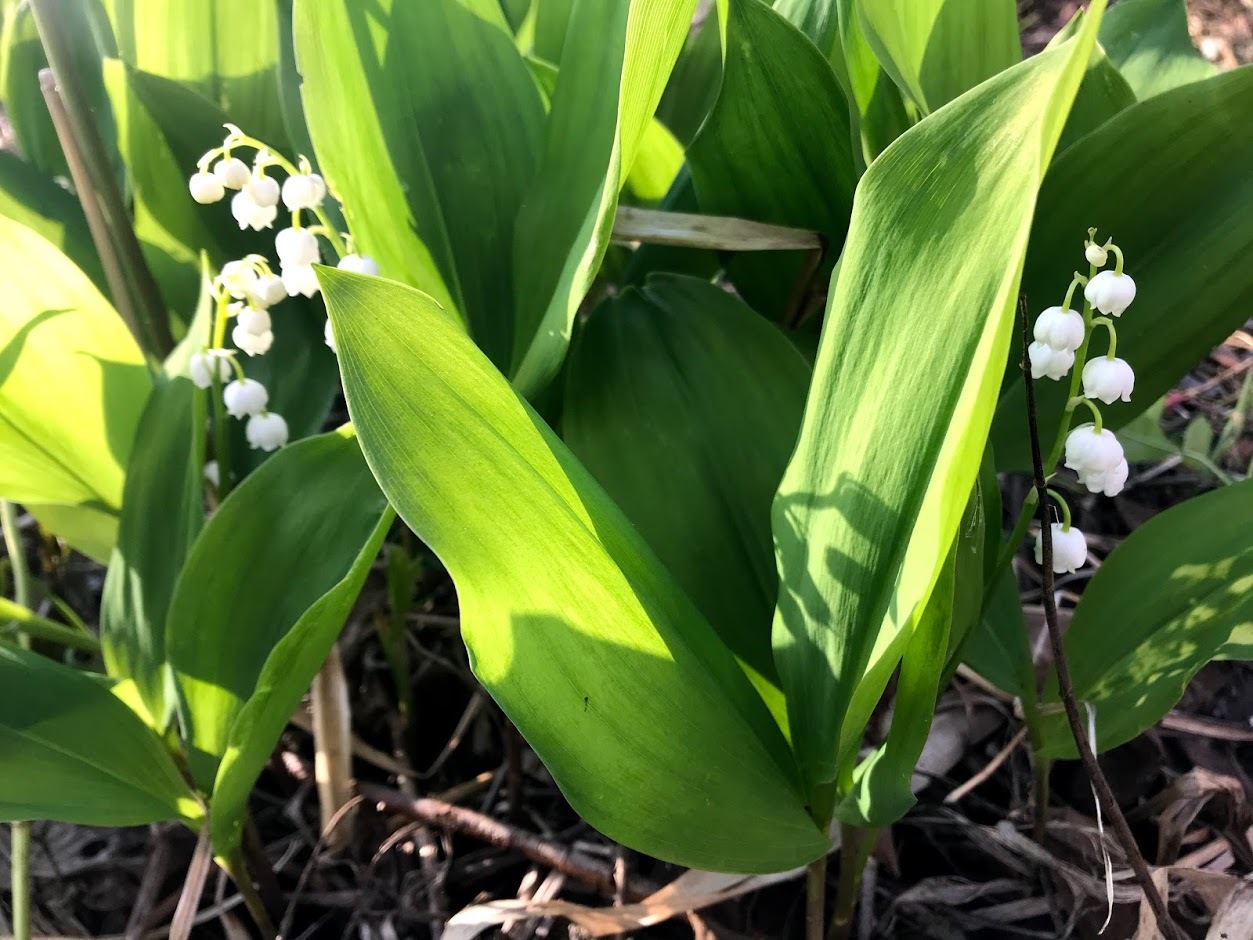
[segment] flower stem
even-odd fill
[[[825,913],[825,886],[827,866],[827,858],[825,854],[808,865],[807,869],[806,886],[805,940],[823,940]]]
[[[1092,314],[1092,307],[1085,297],[1082,313],[1085,326],[1085,334],[1083,342],[1076,351],[1076,357],[1072,372],[1067,404],[1055,439],[1044,465],[1047,473],[1051,473],[1060,457],[1074,409],[1078,405],[1074,404],[1079,391],[1082,369],[1085,364],[1091,338]],[[1095,275],[1097,270],[1094,265],[1090,265],[1089,278]],[[1081,276],[1076,273],[1076,280]]]
[[[1062,516],[1062,531],[1069,531],[1071,524],[1071,511],[1066,500],[1054,489],[1048,488],[1046,492],[1060,508]]]
[[[874,828],[863,828],[841,825],[842,843],[835,905],[826,940],[846,940],[850,937],[858,893],[866,863],[877,839],[878,830]]]
[[[1076,396],[1067,404],[1067,411],[1072,412],[1077,406],[1081,404],[1085,406],[1090,410],[1094,417],[1094,431],[1099,434],[1103,431],[1103,418],[1100,411],[1095,404],[1089,399],[1083,396]]]
[[[29,821],[19,821],[11,824],[11,849],[10,853],[12,930],[14,940],[31,940],[31,883],[30,874],[31,830]],[[28,609],[30,601],[30,575],[18,528],[14,504],[6,500],[0,500],[0,523],[13,577],[15,603]],[[29,643],[25,634],[19,634],[19,642],[25,648]]]
[[[1038,503],[1038,495],[1033,488],[1025,498],[1013,531],[1008,540],[1002,548],[993,569],[993,574],[985,591],[985,602],[1002,577],[1020,548],[1025,537]]]
[[[1111,361],[1116,358],[1117,338],[1116,326],[1111,318],[1102,316],[1098,317],[1093,320],[1093,328],[1099,325],[1105,327],[1109,336],[1109,347],[1106,354],[1106,358]]]
[[[1116,258],[1116,262],[1114,270],[1114,275],[1120,275],[1123,273],[1124,259],[1121,249],[1116,245],[1111,242],[1108,247],[1108,250],[1114,253]]]
[[[1079,285],[1085,285],[1089,280],[1076,271],[1068,288],[1063,302],[1062,309],[1066,311],[1070,311],[1074,292]]]

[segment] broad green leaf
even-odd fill
[[[28,2],[14,3],[0,33],[0,94],[20,152],[36,167],[49,176],[69,177],[69,171],[40,86],[38,71],[48,66],[39,37],[34,14]],[[85,96],[111,163],[116,166],[118,159],[109,104],[102,84],[101,57],[116,54],[111,28],[99,0],[51,0],[49,7],[67,41],[77,86]]]
[[[277,87],[278,21],[275,0],[198,0],[180,3],[167,0],[105,0],[113,25],[120,57],[138,70],[175,81],[218,106],[246,132],[281,150],[287,145]],[[204,141],[201,153],[220,141],[220,136]]]
[[[575,315],[606,251],[618,197],[686,37],[697,0],[577,0],[568,27],[572,35],[598,37],[598,41],[572,43],[564,47],[542,158],[515,228],[513,250],[518,337],[510,371],[513,382],[524,394],[532,395],[544,388],[556,373],[565,354]]]
[[[135,429],[151,388],[151,379],[137,344],[115,312],[83,273],[45,239],[15,222],[0,217],[0,278],[8,287],[0,315],[0,497],[23,503],[85,507],[114,517],[122,503],[123,480]],[[84,549],[99,550],[100,542]]]
[[[1072,144],[1136,103],[1137,98],[1125,79],[1113,65],[1099,45],[1093,53],[1058,146],[1058,153],[1063,152]]]
[[[387,0],[371,6],[355,0],[297,0],[294,12],[296,51],[308,128],[329,183],[344,201],[345,214],[360,249],[376,258],[383,272],[434,295],[450,314],[461,318],[477,342],[500,367],[506,367],[515,348],[513,229],[539,158],[544,117],[541,99],[496,0]],[[528,244],[528,257],[544,246]]]
[[[226,748],[213,787],[210,814],[214,848],[220,854],[229,854],[238,846],[247,809],[249,795],[281,735],[326,658],[345,623],[396,514],[389,509],[384,511],[343,577],[309,607],[265,659],[252,694],[242,706],[230,730]]]
[[[1110,11],[1099,31],[1099,41],[1137,96],[1142,100],[1183,85],[1215,76],[1217,68],[1204,59],[1193,45],[1189,33],[1185,0],[1121,0]]]
[[[832,258],[839,252],[846,231],[856,182],[848,109],[828,62],[808,38],[760,0],[729,0],[722,86],[716,104],[687,155],[700,209],[709,214],[735,216],[819,231],[827,238]],[[783,315],[804,259],[802,252],[745,254],[733,261],[728,272],[742,296],[758,311],[777,319]]]
[[[107,284],[80,204],[75,196],[37,168],[9,152],[0,152],[0,215],[13,220],[36,232],[55,246],[89,277],[99,290],[107,295]]]
[[[980,620],[970,635],[963,651],[964,661],[979,674],[1004,691],[1025,700],[1036,696],[1033,661],[1016,580],[1011,571],[1004,571],[997,577],[985,603]]]
[[[827,850],[827,839],[806,814],[784,737],[732,655],[615,504],[505,379],[424,294],[386,280],[321,269],[320,278],[338,341],[346,399],[369,464],[396,511],[447,567],[457,587],[463,634],[475,673],[540,755],[574,808],[595,827],[637,849],[676,862],[727,871],[770,871],[805,863]]]
[[[117,544],[110,561],[101,601],[100,622],[106,668],[113,678],[134,680],[155,728],[163,729],[169,708],[164,645],[166,617],[173,589],[191,545],[203,525],[203,478],[206,395],[184,377],[158,381],[136,430],[135,446],[127,470]]]
[[[1156,723],[1179,700],[1193,674],[1253,626],[1253,546],[1248,531],[1253,512],[1253,481],[1247,481],[1190,499],[1150,519],[1112,552],[1085,588],[1064,641],[1078,700],[1094,708],[1098,751],[1114,748]],[[1074,757],[1074,745],[1059,706],[1047,711],[1043,725],[1044,751],[1051,757]],[[1055,678],[1046,689],[1045,701],[1059,702]]]
[[[855,0],[865,38],[883,67],[920,112],[927,115],[987,79],[1021,61],[1016,4],[1011,0]]]
[[[0,777],[0,817],[7,821],[46,819],[94,826],[126,826],[179,818],[196,825],[202,813],[159,738],[97,679],[24,650],[0,644],[0,761],[6,770]]]
[[[179,692],[179,708],[194,778],[206,791],[213,785],[219,762],[231,745],[231,732],[242,707],[256,691],[265,663],[279,643],[301,624],[320,624],[322,614],[309,611],[346,578],[386,508],[349,428],[290,444],[262,465],[225,499],[193,545],[169,605],[166,652]]]
[[[1138,288],[1136,301],[1118,321],[1118,354],[1134,367],[1137,381],[1133,402],[1100,407],[1108,425],[1115,430],[1132,421],[1145,407],[1173,387],[1178,378],[1247,319],[1253,300],[1253,282],[1245,264],[1253,251],[1253,136],[1231,131],[1253,123],[1253,68],[1246,67],[1169,91],[1128,108],[1058,156],[1041,189],[1022,286],[1033,314],[1061,301],[1073,270],[1083,264],[1082,241],[1088,227],[1097,225],[1099,238],[1113,237],[1123,251]],[[999,406],[993,440],[1000,470],[1027,468],[1030,459],[1018,352],[1008,359],[1007,384]],[[1043,381],[1035,383],[1041,430],[1049,440],[1060,419],[1067,390],[1062,383]],[[1091,353],[1104,353],[1106,340],[1098,337]]]
[[[576,337],[567,366],[562,431],[566,443],[629,518],[724,641],[755,675],[775,681],[769,627],[778,591],[769,516],[770,502],[793,448],[808,385],[809,365],[780,331],[716,285],[689,277],[654,275],[642,290],[629,290],[593,313]]]
[[[1014,322],[1014,305],[1036,194],[1090,55],[1101,6],[1097,3],[1076,40],[1009,70],[907,132],[869,168],[860,185],[838,278],[832,290],[800,440],[774,502],[773,518],[781,591],[774,629],[775,657],[788,701],[793,740],[807,785],[825,784],[852,771],[837,761],[837,746],[858,681],[916,617],[941,572],[977,476]],[[918,330],[919,310],[927,310],[927,329]]]
[[[534,51],[536,55],[551,62],[559,62],[563,52],[569,23],[573,10],[580,0],[533,0],[535,22],[534,33]]]
[[[627,186],[635,201],[646,204],[656,204],[664,198],[675,180],[684,163],[684,149],[662,123],[653,118],[647,124],[634,161],[627,176]]]

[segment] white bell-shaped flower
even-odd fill
[[[338,269],[355,273],[378,276],[380,272],[377,262],[370,256],[350,254],[342,258],[337,265]]]
[[[274,340],[273,332],[268,330],[258,334],[249,331],[240,326],[236,326],[232,331],[232,340],[239,349],[251,357],[265,354],[272,347]]]
[[[1070,350],[1059,350],[1040,342],[1032,342],[1028,348],[1028,355],[1031,366],[1032,378],[1039,379],[1043,377],[1058,380],[1068,374],[1075,361],[1075,353]]]
[[[1125,402],[1129,402],[1133,391],[1135,378],[1133,370],[1127,362],[1120,358],[1109,359],[1103,356],[1091,360],[1085,365],[1081,375],[1086,398],[1098,399],[1108,405],[1120,399]]]
[[[1090,492],[1100,492],[1109,497],[1115,496],[1124,489],[1129,473],[1129,467],[1128,463],[1124,457],[1116,467],[1104,474],[1089,478],[1086,484]]]
[[[220,487],[220,471],[218,462],[215,460],[208,460],[203,467],[203,478],[216,489]]]
[[[189,377],[196,386],[202,389],[208,389],[212,384],[215,367],[219,381],[224,382],[229,379],[232,371],[229,361],[222,357],[206,352],[196,352],[190,357],[188,365]]]
[[[210,204],[218,202],[224,197],[225,187],[215,174],[206,172],[198,172],[190,177],[189,184],[189,189],[194,201],[200,204]]]
[[[287,298],[287,293],[280,276],[272,273],[258,276],[256,282],[247,295],[255,307],[267,308]]]
[[[318,292],[319,286],[316,273],[312,265],[304,264],[305,265],[287,266],[282,267],[282,279],[288,294],[294,296],[301,294],[307,297],[311,297]]]
[[[238,328],[259,336],[272,330],[272,323],[270,315],[267,310],[247,305],[241,305],[236,314]]]
[[[217,280],[230,296],[238,300],[242,300],[248,297],[256,288],[258,277],[251,265],[241,260],[232,260],[223,265]]]
[[[281,447],[287,443],[289,434],[287,424],[281,416],[275,413],[271,412],[252,416],[248,421],[245,428],[246,439],[252,448],[269,452]]]
[[[323,178],[315,173],[290,175],[282,185],[282,198],[285,206],[292,211],[317,208],[326,196],[326,187]]]
[[[1090,243],[1085,249],[1085,259],[1093,266],[1099,268],[1103,267],[1107,263],[1108,257],[1108,251],[1100,245],[1095,243]]]
[[[258,206],[265,207],[277,207],[280,196],[280,187],[276,180],[257,172],[251,178],[244,189]]]
[[[338,354],[338,351],[331,322],[328,317],[326,321],[324,329],[324,340],[326,345],[330,348],[333,353]]]
[[[223,391],[223,401],[228,412],[231,416],[238,419],[262,413],[265,409],[268,402],[268,391],[259,381],[249,378],[230,382]]]
[[[1075,471],[1081,484],[1094,493],[1102,492],[1109,497],[1120,492],[1127,478],[1127,469],[1123,448],[1111,431],[1104,429],[1098,434],[1092,424],[1085,424],[1071,431],[1066,440],[1065,449],[1065,466]]]
[[[1113,271],[1101,271],[1092,277],[1084,289],[1084,296],[1094,307],[1103,313],[1119,318],[1136,297],[1136,286],[1134,281],[1129,275],[1117,273]]]
[[[250,181],[251,173],[246,163],[236,157],[226,157],[218,162],[214,167],[213,173],[226,189],[241,190]]]
[[[247,190],[242,190],[232,198],[231,205],[232,214],[241,229],[250,228],[257,231],[267,228],[271,228],[277,216],[277,207],[273,205],[267,207],[258,205],[253,199]]]
[[[1080,530],[1072,526],[1067,529],[1060,523],[1051,523],[1052,565],[1055,574],[1072,573],[1084,565],[1087,559],[1087,545],[1085,536]],[[1043,564],[1043,544],[1041,535],[1037,533],[1035,545],[1035,559],[1037,564]]]
[[[317,262],[320,256],[316,237],[309,229],[289,227],[278,232],[275,239],[275,250],[283,266],[292,266],[309,265]]]
[[[1082,344],[1085,336],[1085,329],[1083,317],[1079,312],[1065,309],[1059,306],[1053,306],[1044,310],[1036,320],[1033,331],[1035,340],[1056,350],[1074,351]]]

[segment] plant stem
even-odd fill
[[[139,344],[150,355],[160,360],[165,358],[174,347],[165,305],[141,250],[75,67],[69,43],[53,0],[29,0],[42,44],[56,84],[53,92],[63,106],[68,135],[57,134],[68,161],[73,150],[85,173],[88,188],[77,191],[81,202],[96,200],[108,235],[108,244],[96,243],[100,254],[116,250],[119,264],[128,282]]]
[[[1028,429],[1031,446],[1035,484],[1040,503],[1042,559],[1042,601],[1062,701],[1074,742],[1093,786],[1156,919],[1159,931],[1170,940],[1187,940],[1170,917],[1168,909],[1152,880],[1152,876],[1125,818],[1090,746],[1069,669],[1056,610],[1051,529],[1047,517],[1048,506],[1044,465],[1042,461],[1033,383],[1027,355],[1029,340],[1025,298],[1020,298],[1022,321],[1022,365],[1025,383]]]
[[[31,887],[30,872],[31,830],[28,820],[11,823],[11,849],[10,854],[12,927],[14,940],[31,940]],[[13,576],[15,602],[26,609],[30,601],[30,575],[18,528],[14,504],[6,500],[0,500],[0,524]],[[25,635],[19,634],[22,647],[29,645]]]
[[[231,490],[233,484],[230,451],[230,437],[226,411],[222,396],[223,385],[215,371],[213,376],[211,390],[213,406],[214,456],[218,463],[219,474],[218,497],[219,501],[224,500]]]
[[[1020,549],[1029,527],[1039,501],[1038,493],[1033,489],[1028,492],[1013,530],[1007,543],[1004,545],[993,569],[993,574],[985,590],[985,601],[999,584],[1000,579],[1005,576],[1012,560]]]
[[[254,886],[246,865],[238,851],[230,860],[219,859],[219,864],[228,874],[243,898],[245,905],[264,940],[273,940],[278,934],[267,908],[260,895]]]
[[[1082,313],[1085,330],[1084,340],[1076,351],[1066,405],[1057,435],[1049,452],[1048,458],[1043,465],[1047,476],[1051,474],[1061,454],[1070,424],[1070,420],[1077,403],[1082,371],[1087,359],[1087,355],[1091,340],[1092,307],[1085,297]],[[1089,278],[1095,275],[1097,268],[1090,265]],[[1034,432],[1038,436],[1038,426]],[[1033,403],[1031,409],[1034,414]],[[1025,319],[1025,308],[1023,314]]]
[[[808,865],[806,880],[806,897],[805,940],[823,940],[825,917],[825,887],[827,867],[827,855],[825,854]]]
[[[861,828],[841,825],[842,838],[838,881],[835,907],[826,940],[847,940],[851,933],[857,898],[865,865],[876,842],[878,830],[874,828]]]
[[[22,646],[26,645],[29,636],[55,643],[70,648],[98,654],[101,650],[100,642],[94,635],[84,633],[33,613],[29,608],[0,597],[0,618],[8,617],[11,625],[16,626]]]

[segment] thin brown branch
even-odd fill
[[[1060,694],[1075,745],[1096,793],[1158,924],[1159,931],[1170,940],[1186,940],[1184,934],[1171,918],[1166,904],[1154,883],[1152,875],[1094,753],[1089,743],[1066,657],[1056,606],[1053,564],[1052,531],[1048,514],[1051,506],[1042,458],[1033,382],[1027,351],[1030,340],[1025,296],[1019,296],[1022,342],[1022,367],[1024,375],[1028,428],[1032,454],[1034,483],[1039,499],[1042,558],[1042,597],[1045,620],[1052,649]]]
[[[944,799],[944,803],[949,804],[960,800],[989,778],[1009,757],[1023,742],[1027,738],[1028,730],[1025,725],[1018,731],[1007,745],[999,751],[987,765],[965,782],[949,793]]]
[[[461,833],[496,846],[518,852],[530,860],[595,888],[608,896],[613,896],[616,888],[612,867],[575,851],[570,848],[472,810],[431,798],[411,798],[400,792],[376,784],[358,783],[358,792],[369,802],[381,809],[445,830]],[[626,894],[629,901],[639,900],[647,894],[641,887],[628,884]]]

